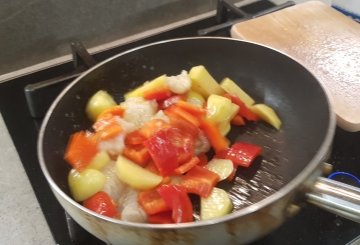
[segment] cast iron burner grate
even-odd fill
[[[86,70],[96,64],[96,58],[91,56],[84,46],[80,41],[74,41],[70,43],[73,59],[72,61],[73,70],[68,73],[62,74],[57,77],[27,85],[25,88],[25,93],[30,112],[33,118],[42,118],[57,95],[69,82],[73,80]],[[238,8],[227,0],[218,0],[216,16],[215,17],[215,22],[211,24],[210,23],[204,28],[200,27],[195,33],[191,33],[193,37],[197,35],[202,36],[208,35],[229,36],[229,30],[232,24],[253,18],[285,8],[294,5],[294,1],[289,1],[277,6],[267,1],[261,1]],[[163,37],[159,36],[158,40],[164,39]],[[177,37],[176,33],[173,37]]]

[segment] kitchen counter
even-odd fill
[[[32,244],[44,245],[55,244],[47,224],[38,202],[33,191],[29,181],[3,120],[0,114],[0,147],[1,151],[0,166],[0,173],[1,179],[0,192],[2,196],[0,200],[0,244],[23,244],[21,245]]]

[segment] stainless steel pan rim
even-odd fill
[[[38,155],[41,168],[52,189],[68,202],[77,208],[81,209],[84,212],[112,223],[136,228],[155,229],[178,229],[212,225],[218,223],[224,222],[244,216],[257,211],[265,207],[287,195],[303,183],[319,166],[326,156],[330,148],[335,131],[336,123],[335,114],[333,111],[329,93],[327,89],[320,83],[320,84],[324,91],[330,108],[329,113],[329,119],[326,136],[314,157],[312,159],[302,172],[278,191],[262,200],[256,203],[237,211],[223,217],[211,220],[177,224],[160,224],[156,225],[152,224],[128,222],[103,216],[89,210],[78,203],[61,190],[51,177],[46,167],[43,155],[43,148],[42,144],[45,130],[54,109],[65,94],[79,81],[97,68],[118,57],[137,50],[151,46],[158,45],[169,42],[176,42],[185,40],[202,39],[221,39],[233,42],[243,42],[255,44],[278,52],[299,63],[299,62],[286,54],[270,47],[252,42],[239,40],[230,38],[218,37],[190,37],[188,38],[179,38],[162,41],[140,46],[121,53],[102,62],[88,70],[68,85],[57,97],[47,112],[40,129],[37,145],[38,145]]]

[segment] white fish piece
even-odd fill
[[[177,94],[183,94],[187,92],[191,89],[191,80],[189,76],[187,71],[183,70],[182,71],[179,75],[173,76],[168,76],[166,81],[168,86],[171,91]]]
[[[121,154],[125,146],[124,139],[125,139],[125,135],[126,134],[122,133],[117,136],[113,138],[107,140],[103,140],[98,143],[98,147],[100,151],[106,151],[110,154],[112,155],[116,155]]]
[[[127,133],[125,134],[135,131],[137,129],[136,125],[134,123],[127,121],[122,118],[118,116],[116,116],[115,119],[118,124],[122,127],[124,133]]]
[[[143,124],[151,119],[156,113],[158,108],[158,103],[154,100],[145,100],[144,98],[140,97],[131,97],[126,100],[126,101],[121,103],[121,107],[122,105],[125,110],[123,117],[126,121],[131,122],[137,127],[135,128],[140,128]]]
[[[150,119],[160,119],[167,123],[171,122],[170,121],[169,117],[166,115],[165,114],[163,111],[164,110],[160,110]]]
[[[205,134],[202,130],[200,130],[198,136],[198,137],[195,142],[195,154],[198,155],[202,153],[205,153],[209,151],[210,149],[210,144]]]
[[[128,188],[126,184],[121,181],[120,180],[117,176],[116,173],[115,161],[111,161],[102,169],[102,173],[106,176],[106,181],[102,191],[106,192],[114,201],[118,200],[123,196],[126,191],[127,187]]]
[[[124,194],[118,200],[118,210],[121,214],[121,219],[125,221],[133,222],[142,223],[146,222],[147,218],[147,215],[138,202],[138,192],[135,190],[131,188],[127,188],[127,189]]]

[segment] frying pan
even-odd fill
[[[358,189],[321,178],[323,163],[330,149],[335,129],[335,117],[326,92],[314,76],[307,70],[293,59],[273,49],[253,43],[225,38],[199,37],[164,41],[136,48],[120,54],[101,63],[86,72],[67,87],[58,97],[49,110],[44,120],[40,131],[38,143],[38,153],[42,169],[57,199],[74,220],[95,236],[110,244],[232,244],[247,243],[263,236],[282,224],[286,218],[295,214],[300,204],[306,200],[359,222],[360,197]],[[70,135],[74,132],[91,127],[91,121],[86,117],[85,108],[87,101],[96,91],[103,89],[107,91],[119,102],[123,100],[123,94],[148,80],[163,74],[174,75],[200,64],[205,66],[218,82],[225,77],[229,77],[235,81],[257,101],[268,104],[277,111],[283,123],[282,128],[278,131],[261,122],[248,124],[244,127],[233,128],[228,136],[232,142],[243,141],[257,144],[263,147],[263,154],[250,168],[238,170],[234,183],[227,184],[221,183],[221,187],[228,191],[234,204],[234,211],[230,214],[218,219],[188,223],[159,225],[132,223],[105,217],[88,210],[70,198],[67,182],[67,177],[70,167],[63,159],[64,151]]]

